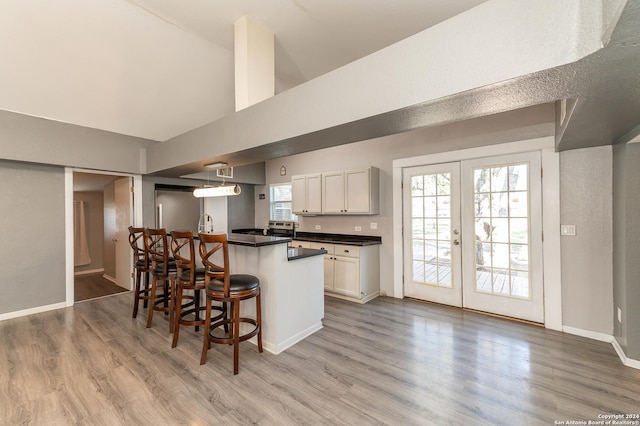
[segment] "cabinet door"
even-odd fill
[[[324,255],[324,291],[334,291],[334,257],[331,255]]]
[[[289,244],[291,247],[302,248],[309,248],[310,246],[310,242],[304,241],[294,240]]]
[[[369,213],[370,209],[370,172],[368,168],[363,170],[355,170],[345,171],[344,174],[346,197],[345,205],[344,209],[346,213]]]
[[[292,183],[292,209],[293,213],[298,214],[302,214],[306,208],[306,178],[303,174],[298,176],[293,176],[291,181]]]
[[[345,196],[344,173],[341,172],[322,173],[322,201],[323,213],[328,214],[343,213],[345,208]]]
[[[348,296],[356,298],[360,298],[360,276],[359,272],[360,262],[359,258],[354,258],[338,256],[333,256],[333,270],[334,276],[333,291]],[[326,266],[325,268],[325,275],[326,273]]]
[[[308,213],[314,213],[318,214],[322,213],[322,179],[321,174],[306,175],[306,194],[307,198],[306,211]]]

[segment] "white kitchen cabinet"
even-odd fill
[[[364,169],[342,171],[322,173],[322,214],[377,214],[379,210],[379,169],[372,167]]]
[[[310,248],[310,242],[306,241],[292,240],[289,244],[289,246],[299,248]]]
[[[304,215],[307,214],[322,214],[322,177],[320,173],[315,174],[299,175],[292,176],[292,210],[294,214]]]
[[[325,294],[347,300],[365,303],[379,295],[379,245],[363,246],[355,246],[336,244],[311,242],[311,248],[328,250],[324,257],[324,282]]]

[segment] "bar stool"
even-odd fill
[[[151,287],[149,291],[149,299],[154,303],[148,308],[147,328],[151,327],[154,311],[161,311],[170,316],[169,321],[169,330],[173,333],[174,321],[174,287],[177,270],[175,260],[169,256],[169,247],[167,243],[167,234],[165,228],[155,229],[145,228],[145,246],[148,253],[151,264]],[[158,281],[163,282],[163,292],[160,296],[156,294]]]
[[[239,343],[257,335],[258,351],[263,353],[262,339],[260,289],[259,279],[253,275],[239,274],[230,275],[228,245],[226,234],[207,234],[199,233],[200,242],[199,251],[205,269],[206,299],[206,314],[203,347],[200,365],[205,364],[208,350],[211,343],[232,344],[234,348],[234,375],[238,374],[239,352]],[[224,318],[212,323],[211,315],[212,301],[230,303],[230,318]],[[240,317],[240,301],[255,298],[256,302],[256,319]],[[223,266],[217,265],[212,257],[222,248]],[[246,323],[254,326],[252,330],[240,335],[240,323]],[[214,335],[215,330],[227,324],[229,331],[223,336]]]
[[[195,255],[195,246],[192,231],[175,231],[171,232],[171,252],[176,261],[177,275],[175,297],[175,323],[172,347],[176,347],[178,342],[180,325],[195,326],[195,332],[199,331],[199,326],[205,325],[205,315],[199,316],[205,313],[206,306],[201,306],[201,291],[205,289],[205,268],[196,268]],[[221,306],[212,306],[212,308],[222,312],[211,320],[216,321],[226,316],[226,303]],[[185,294],[185,291],[192,291],[194,294]],[[183,303],[186,298],[188,303]]]
[[[143,307],[147,309],[149,297],[149,279],[150,265],[148,253],[145,247],[144,240],[144,228],[129,226],[129,242],[133,251],[133,261],[135,273],[134,308],[132,318],[136,318],[139,306],[139,301],[143,299]],[[144,287],[141,289],[142,279],[144,279]]]

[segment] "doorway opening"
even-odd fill
[[[80,169],[67,169],[66,188],[65,195],[67,207],[66,231],[67,247],[67,305],[82,301],[129,291],[132,289],[132,258],[128,238],[128,226],[135,223],[133,213],[133,190],[135,177],[131,175]]]

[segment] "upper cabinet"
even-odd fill
[[[368,168],[351,170],[292,176],[292,209],[295,214],[304,215],[366,215],[379,214],[379,169],[374,167]]]
[[[377,214],[379,210],[379,169],[373,167],[369,168],[325,173],[322,174],[322,207],[323,214],[358,214],[362,215]]]
[[[292,176],[292,210],[294,214],[304,215],[307,214],[322,214],[322,177],[320,173],[315,174],[301,175]]]

